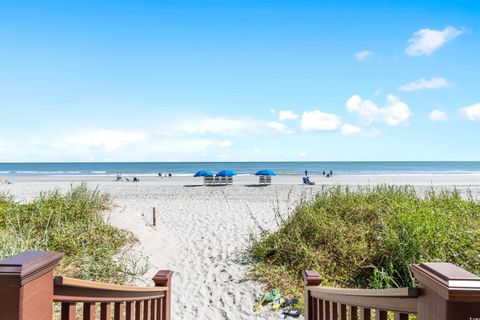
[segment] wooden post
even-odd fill
[[[156,207],[153,207],[152,218],[153,226],[156,226]]]
[[[418,315],[417,319],[422,320],[476,320],[480,319],[480,277],[466,271],[459,267],[449,263],[423,263],[418,265],[412,265],[411,270],[419,284]]]
[[[0,318],[3,320],[51,320],[53,309],[53,269],[56,267],[64,254],[36,251],[28,251],[5,260],[0,260]]]
[[[306,270],[307,271],[303,271],[303,274],[305,286],[305,312],[304,310],[306,320],[312,320],[313,318],[313,303],[310,293],[309,287],[314,286],[318,286],[320,285],[322,280],[320,276],[316,271]]]
[[[167,270],[160,270],[153,278],[153,280],[155,284],[155,286],[166,287],[167,287],[166,295],[165,296],[164,309],[162,312],[162,319],[160,320],[171,320],[171,279],[173,275],[173,271]]]

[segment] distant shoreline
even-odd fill
[[[431,186],[480,186],[480,173],[444,173],[440,174],[436,173],[422,174],[402,174],[338,175],[334,174],[332,178],[327,178],[322,175],[314,174],[309,175],[312,180],[316,182],[316,186],[329,185],[350,185],[348,186],[385,184],[400,185]],[[21,184],[29,184],[42,185],[45,190],[54,188],[58,185],[62,185],[66,183],[86,183],[90,185],[124,185],[134,184],[138,186],[146,185],[171,186],[199,186],[203,184],[203,178],[195,178],[191,175],[175,175],[170,178],[161,178],[157,175],[127,174],[123,174],[122,176],[131,180],[134,176],[140,179],[139,183],[128,182],[126,181],[115,182],[116,175],[27,175],[23,176],[5,175],[1,176],[16,183],[10,186],[4,185],[1,186],[0,190],[6,190],[10,188],[14,188]],[[302,174],[291,175],[278,175],[272,178],[272,185],[302,185]],[[234,177],[234,186],[250,186],[258,184],[258,177],[254,175],[239,175]]]

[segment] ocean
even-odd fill
[[[252,174],[261,169],[272,169],[278,174],[303,174],[307,170],[309,175],[322,174],[324,170],[327,174],[331,170],[336,175],[391,175],[420,174],[480,174],[480,161],[443,161],[439,162],[433,161],[403,161],[401,162],[124,162],[100,162],[48,163],[0,163],[0,176],[16,176],[61,175],[65,176],[74,175],[116,175],[117,173],[137,175],[142,176],[164,174],[169,172],[175,175],[193,175],[196,171],[205,169],[215,172],[225,169],[235,170],[238,174]]]

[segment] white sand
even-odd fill
[[[226,187],[209,187],[197,186],[202,181],[189,177],[178,177],[163,179],[152,177],[142,177],[140,183],[114,182],[112,177],[10,177],[16,184],[0,186],[0,192],[7,191],[21,201],[29,201],[42,191],[56,189],[64,191],[83,181],[112,195],[115,207],[107,216],[112,225],[132,231],[140,241],[135,250],[148,257],[151,267],[145,278],[150,278],[158,269],[170,269],[175,271],[173,282],[173,319],[280,319],[279,315],[268,311],[253,313],[254,297],[262,291],[262,286],[246,277],[250,267],[244,260],[244,253],[248,248],[250,231],[256,230],[256,223],[252,216],[265,228],[274,229],[276,225],[274,209],[278,208],[283,215],[287,214],[298,202],[301,197],[311,197],[320,186],[309,187],[301,185],[301,176],[281,176],[273,178],[274,185],[266,187],[252,187],[257,181],[256,177],[236,177],[235,185]],[[317,183],[351,185],[363,185],[379,183],[402,184],[411,184],[421,189],[426,187],[449,188],[456,186],[463,191],[470,189],[477,198],[480,193],[480,175],[406,175],[400,176],[340,176],[329,179],[312,177]],[[157,227],[151,227],[152,207],[157,207]]]

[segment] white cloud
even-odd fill
[[[179,126],[180,130],[188,134],[205,134],[209,133],[213,134],[230,135],[242,135],[246,133],[251,133],[257,131],[258,125],[257,121],[251,119],[233,118],[211,118],[208,117],[184,123]]]
[[[292,133],[293,131],[288,128],[285,124],[276,121],[264,122],[256,119],[242,118],[220,118],[207,117],[194,120],[186,121],[175,126],[170,131],[179,131],[189,135],[194,135],[213,134],[221,136],[237,136],[265,134],[272,130],[284,133]]]
[[[364,50],[356,53],[355,56],[358,61],[362,61],[367,59],[368,58],[373,55],[373,52],[372,52],[368,50]]]
[[[9,145],[3,150],[3,145],[0,140],[0,161],[26,162],[44,161],[48,162],[57,161],[152,161],[160,159],[164,161],[174,160],[179,161],[200,161],[211,160],[219,150],[224,150],[233,147],[232,141],[227,139],[208,139],[199,137],[163,135],[151,130],[108,128],[89,128],[70,132],[50,133],[50,135],[17,137],[8,137]]]
[[[103,148],[109,151],[113,151],[134,143],[143,143],[149,139],[149,135],[146,131],[142,130],[114,129],[94,129],[77,133],[67,139],[67,143],[80,146],[99,148]]]
[[[447,120],[447,116],[446,116],[445,112],[442,111],[437,109],[434,109],[429,113],[428,117],[431,121],[438,122],[442,122]]]
[[[363,100],[359,95],[355,95],[347,100],[346,105],[347,110],[352,113],[356,113],[359,117],[361,121],[367,124],[371,123],[379,117],[380,112],[378,107],[375,103],[370,100]]]
[[[317,110],[309,111],[303,113],[301,123],[301,128],[306,131],[334,131],[339,129],[341,125],[341,118],[335,114],[327,113]]]
[[[357,135],[362,133],[362,129],[360,127],[348,124],[344,124],[341,128],[341,132],[343,135],[348,136]]]
[[[449,41],[462,34],[464,31],[455,28],[451,26],[447,26],[444,30],[424,29],[419,30],[414,33],[413,37],[409,39],[409,45],[405,51],[407,55],[411,56],[415,56],[430,55],[438,49]]]
[[[300,152],[299,154],[298,152],[298,157],[299,157],[303,158],[307,156],[307,153],[305,152]]]
[[[444,78],[436,78],[438,77],[427,80],[423,78],[410,83],[408,83],[399,87],[400,90],[405,91],[412,91],[428,89],[436,89],[449,87],[449,85],[448,81]]]
[[[269,128],[282,133],[292,133],[292,132],[285,124],[278,122],[274,121],[270,121],[265,124],[267,128]]]
[[[280,121],[289,120],[295,120],[299,118],[299,115],[298,115],[291,111],[287,110],[283,110],[279,112],[279,119]]]
[[[408,105],[401,101],[393,95],[389,94],[387,97],[387,105],[383,108],[379,108],[372,100],[364,100],[358,95],[353,96],[347,100],[346,107],[349,112],[357,114],[362,122],[369,124],[375,121],[378,122],[384,122],[388,125],[392,126],[396,126],[408,123],[412,113]]]
[[[470,106],[464,107],[460,109],[461,113],[465,116],[470,120],[480,120],[480,103],[476,103],[476,104]]]
[[[383,118],[386,123],[391,126],[395,126],[402,125],[408,123],[412,113],[410,109],[407,104],[401,101],[393,95],[387,95],[387,106],[381,110]]]

